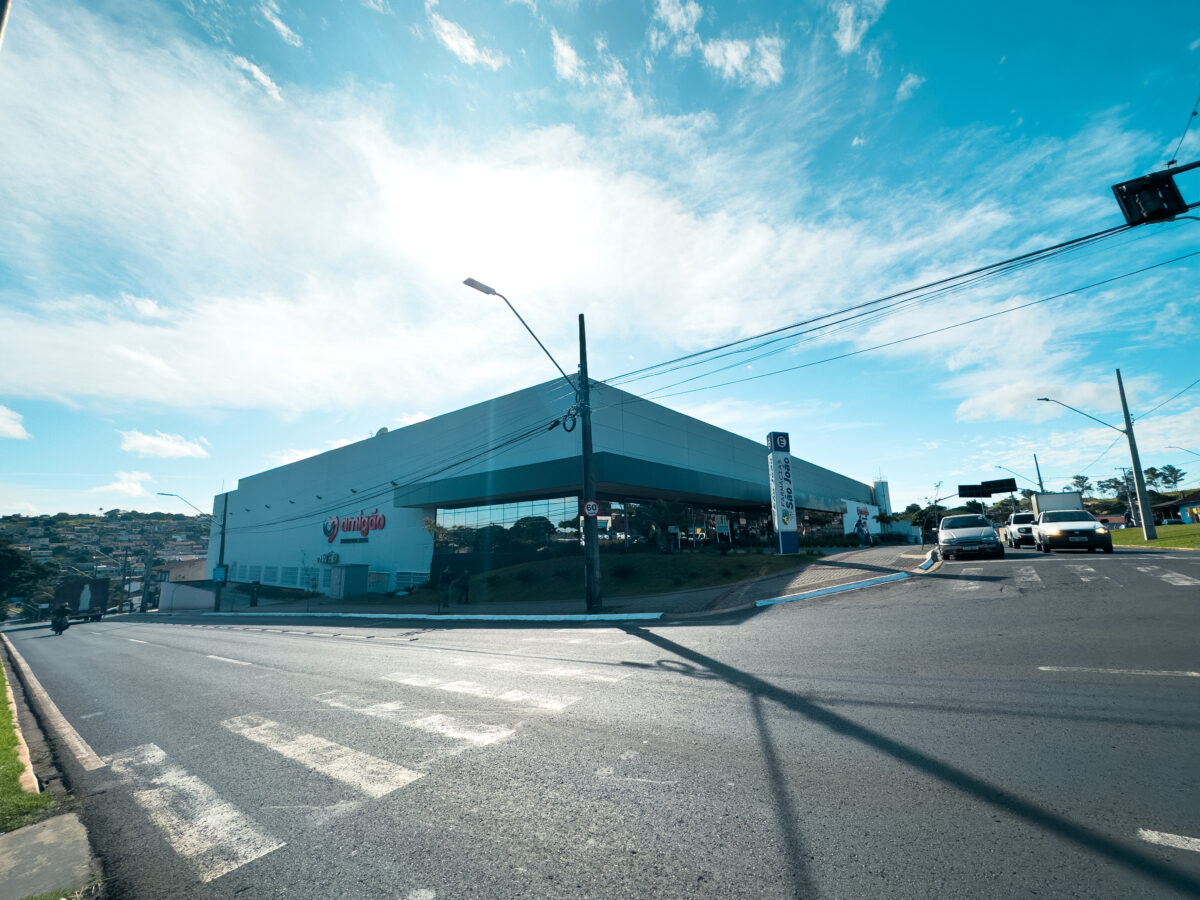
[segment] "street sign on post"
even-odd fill
[[[987,490],[981,485],[958,485],[957,491],[959,498],[987,498],[991,496],[991,492]]]
[[[980,487],[988,492],[988,496],[1000,493],[1015,493],[1017,489],[1016,481],[1012,478],[1008,478],[982,482]]]
[[[588,500],[584,505],[584,512],[587,517],[594,518],[599,514],[599,506],[597,502],[593,500]]]

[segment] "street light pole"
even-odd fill
[[[1152,513],[1149,506],[1145,483],[1135,438],[1132,421],[1128,408],[1120,370],[1116,369],[1116,374],[1125,425],[1125,430],[1128,440],[1134,474],[1135,484],[1144,537],[1148,541],[1158,539]]]
[[[1046,397],[1036,398],[1042,402],[1051,402],[1064,407],[1126,436],[1129,446],[1137,496],[1139,515],[1142,520],[1142,528],[1145,541],[1157,540],[1157,534],[1149,505],[1134,433],[1132,419],[1129,412],[1120,371],[1118,368],[1116,374],[1125,425],[1124,429],[1118,428],[1091,415],[1057,400]]]
[[[217,564],[222,576],[216,583],[214,594],[214,612],[221,612],[223,585],[227,579],[224,570],[225,538],[228,501],[227,492],[223,497],[222,516],[220,530],[219,555]],[[210,534],[213,517],[211,513],[205,513],[185,498],[176,493],[156,492],[159,496],[170,496],[178,498],[194,509],[202,516],[210,517]]]
[[[581,420],[582,456],[583,468],[583,500],[585,504],[584,529],[585,583],[585,604],[587,612],[600,612],[602,604],[601,595],[597,520],[595,515],[587,514],[586,504],[595,500],[595,477],[593,460],[592,430],[590,400],[590,385],[587,366],[585,321],[582,312],[579,316],[580,368],[578,403]]]
[[[595,515],[588,514],[588,505],[595,502],[595,477],[594,473],[590,397],[590,383],[587,372],[586,339],[584,316],[579,314],[580,363],[578,385],[571,380],[530,327],[505,296],[491,287],[473,278],[466,278],[463,284],[482,293],[500,297],[522,324],[571,387],[576,399],[575,408],[581,420],[581,434],[582,480],[580,500],[585,512],[583,530],[584,541],[585,601],[587,612],[599,612],[602,607],[597,524]]]

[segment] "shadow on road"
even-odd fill
[[[967,772],[833,712],[804,697],[775,686],[762,679],[636,625],[624,625],[624,631],[713,673],[729,684],[746,692],[750,698],[772,783],[781,834],[786,843],[797,897],[816,896],[810,877],[800,860],[802,845],[795,809],[762,713],[762,701],[769,700],[837,733],[886,755],[979,801],[1018,817],[1028,823],[1161,884],[1200,897],[1200,879],[1039,806]]]

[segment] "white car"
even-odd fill
[[[938,550],[943,559],[955,558],[966,553],[978,553],[1003,558],[1005,550],[992,523],[984,516],[977,514],[966,514],[944,517],[938,525]]]

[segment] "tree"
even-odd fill
[[[1162,484],[1167,488],[1175,491],[1188,473],[1172,465],[1165,465],[1160,471],[1160,479]]]
[[[1092,492],[1093,487],[1090,481],[1086,475],[1075,475],[1072,479],[1069,489],[1076,491],[1084,495]]]
[[[1163,473],[1158,469],[1154,467],[1150,467],[1143,470],[1144,479],[1147,487],[1152,490],[1156,490],[1163,482]]]
[[[8,539],[0,537],[0,605],[6,612],[8,602],[15,597],[30,597],[52,574],[49,568],[33,560],[29,552],[14,547]]]
[[[528,516],[517,520],[510,528],[510,534],[513,540],[538,546],[544,545],[555,530],[554,525],[545,516]]]

